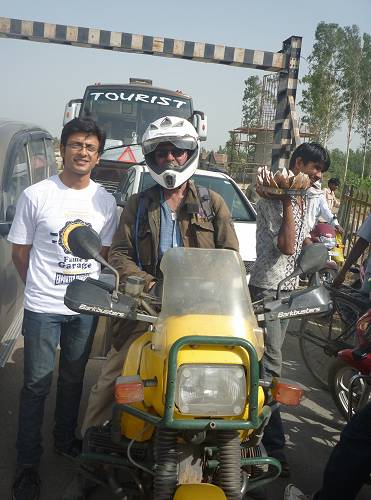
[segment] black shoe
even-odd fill
[[[12,500],[38,500],[40,493],[40,485],[41,481],[36,467],[25,467],[19,471],[16,475],[12,488]]]
[[[81,454],[82,450],[82,440],[76,439],[74,439],[74,440],[69,447],[61,447],[56,444],[55,443],[54,449],[57,454],[64,456],[68,458],[75,458]]]

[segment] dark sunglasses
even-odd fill
[[[174,157],[180,157],[184,154],[186,150],[184,149],[175,148],[167,149],[161,149],[161,148],[155,150],[155,155],[160,158],[166,158],[170,152]]]

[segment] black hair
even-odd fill
[[[324,172],[328,170],[331,162],[329,154],[327,150],[322,146],[318,143],[314,142],[310,142],[308,143],[303,143],[296,148],[291,156],[289,164],[289,168],[292,169],[294,166],[297,158],[301,158],[305,166],[309,161],[313,161],[317,163],[321,163],[323,166],[321,171]]]
[[[65,147],[70,136],[71,135],[78,132],[83,132],[89,135],[93,135],[97,137],[99,141],[99,155],[103,152],[104,147],[106,138],[106,134],[98,125],[95,121],[89,118],[74,118],[65,125],[62,130],[60,143]]]
[[[331,184],[335,184],[338,188],[340,185],[340,180],[337,178],[330,178],[328,181],[328,187]]]

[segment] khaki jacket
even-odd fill
[[[144,277],[145,283],[145,290],[147,290],[150,283],[160,277],[158,261],[158,251],[160,238],[161,202],[160,186],[156,185],[143,193],[141,216],[137,237],[139,255],[142,269],[138,268],[135,240],[135,227],[140,194],[132,195],[122,213],[119,225],[113,240],[109,255],[109,263],[120,273],[120,284],[124,284],[128,276],[133,275]],[[189,188],[183,204],[178,210],[177,215],[181,236],[185,247],[209,248],[221,248],[239,251],[238,241],[228,207],[222,197],[217,193],[210,191],[211,206],[214,214],[213,220],[207,220],[203,212],[196,187],[193,182],[189,180]],[[119,328],[114,328],[113,341],[114,348],[118,349],[122,346],[127,336],[137,329],[133,321],[123,320]],[[147,326],[141,322],[138,326],[143,331]]]

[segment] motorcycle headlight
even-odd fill
[[[223,365],[185,364],[180,366],[177,372],[175,403],[181,413],[198,416],[231,416],[241,414],[244,409],[246,402],[246,381],[244,368],[240,365]]]
[[[319,238],[322,244],[323,243],[326,247],[326,248],[330,250],[336,246],[336,240],[334,237],[330,237],[320,236],[320,238]]]

